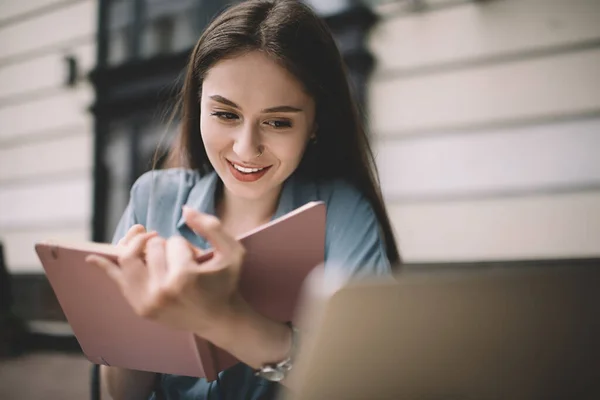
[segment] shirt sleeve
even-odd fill
[[[147,173],[139,177],[131,187],[129,201],[118,223],[112,238],[112,244],[117,244],[119,240],[123,238],[131,227],[136,224],[141,224],[145,225],[136,214],[140,212],[138,203],[138,199],[141,197],[138,193],[141,187],[144,192],[147,192],[146,186],[148,186],[149,174]]]
[[[130,200],[118,223],[112,238],[112,244],[115,245],[124,237],[130,228],[134,225],[138,223],[136,219],[135,214],[133,208],[133,202],[130,198]]]
[[[382,276],[391,274],[391,268],[386,252],[385,245],[379,224],[373,209],[367,199],[356,190],[346,185],[338,186],[329,199],[327,206],[326,255],[325,263],[327,268],[340,268],[352,277]]]

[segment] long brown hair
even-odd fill
[[[317,144],[309,145],[295,174],[314,180],[326,180],[340,178],[354,185],[367,199],[373,208],[383,233],[388,258],[393,266],[400,264],[400,256],[379,187],[378,177],[373,155],[356,103],[350,88],[345,65],[328,27],[307,5],[295,0],[250,0],[230,7],[214,19],[203,33],[191,54],[180,99],[181,131],[175,143],[170,164],[184,165],[205,174],[213,169],[205,151],[200,132],[200,100],[203,80],[208,70],[218,61],[239,55],[245,52],[258,50],[263,52],[295,75],[316,102]]]

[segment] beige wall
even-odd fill
[[[95,33],[97,22],[97,2],[92,0],[61,1],[57,0],[3,0],[0,4],[0,238],[4,243],[8,266],[11,273],[42,272],[33,249],[34,241],[50,237],[89,238],[92,212],[93,118],[87,109],[93,102],[93,88],[85,78],[95,63]],[[79,65],[80,78],[75,87],[67,87],[65,83],[67,70],[64,55],[75,55]]]
[[[369,44],[377,59],[377,67],[369,88],[369,114],[383,187],[404,257],[407,261],[446,261],[577,257],[600,255],[600,2],[596,0],[496,0],[477,4],[466,1],[437,0],[429,11],[409,12],[404,2],[387,3],[379,8],[382,19],[369,37]]]

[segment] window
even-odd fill
[[[146,0],[145,17],[141,31],[140,43],[141,41],[140,52],[141,56],[145,58],[168,53],[182,51],[193,46],[200,34],[201,22],[199,17],[201,14],[196,0]]]
[[[135,14],[135,4],[134,0],[109,0],[107,7],[107,19],[108,43],[108,63],[111,65],[119,64],[127,61],[128,57],[136,53],[134,43],[134,23],[137,18]]]
[[[225,3],[220,1],[182,0],[106,0],[106,23],[108,59],[108,65],[118,65],[135,59],[146,59],[161,55],[185,51],[193,46],[207,21]]]
[[[105,195],[104,202],[103,236],[102,241],[110,241],[121,216],[127,205],[130,194],[130,188],[137,178],[155,166],[159,169],[169,150],[176,133],[177,124],[173,123],[168,125],[162,121],[153,119],[144,114],[140,114],[110,122],[105,134],[100,163],[104,172],[104,180],[103,191]]]

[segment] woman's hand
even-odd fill
[[[101,383],[103,387],[103,391],[107,392],[110,398],[116,399],[149,398],[152,392],[157,374],[150,372],[133,370],[112,366],[100,365]],[[141,235],[146,234],[146,229],[141,225],[138,224],[131,227],[123,238],[116,245],[119,250],[124,251],[133,238]],[[156,235],[156,233],[152,233],[151,237]]]
[[[212,257],[202,262],[195,261],[203,253],[181,237],[173,237],[166,240],[157,236],[154,232],[146,233],[144,229],[138,226],[130,229],[120,246],[122,250],[117,264],[98,256],[89,256],[87,260],[101,268],[116,282],[124,296],[138,315],[163,323],[175,328],[193,331],[202,336],[210,336],[210,332],[224,330],[223,325],[233,318],[236,312],[236,306],[241,300],[237,290],[241,266],[244,258],[244,249],[242,245],[223,230],[219,220],[215,217],[184,208],[184,217],[188,225],[193,231],[207,239],[214,249]]]
[[[127,232],[124,237],[119,240],[116,246],[119,249],[125,249],[132,239],[140,235],[148,233],[143,225],[139,224],[131,226]],[[156,232],[152,232],[153,235],[156,235]]]
[[[291,331],[285,324],[268,318],[259,313],[243,300],[238,291],[238,284],[245,251],[240,243],[224,231],[219,220],[215,217],[184,208],[184,217],[188,226],[195,232],[208,240],[213,249],[212,256],[204,261],[207,256],[180,237],[172,237],[167,240],[139,229],[131,229],[123,243],[118,265],[102,257],[90,256],[86,259],[101,268],[117,283],[124,296],[137,314],[175,328],[193,332],[229,352],[238,359],[254,368],[258,368],[267,363],[279,362],[288,354],[291,344]]]

